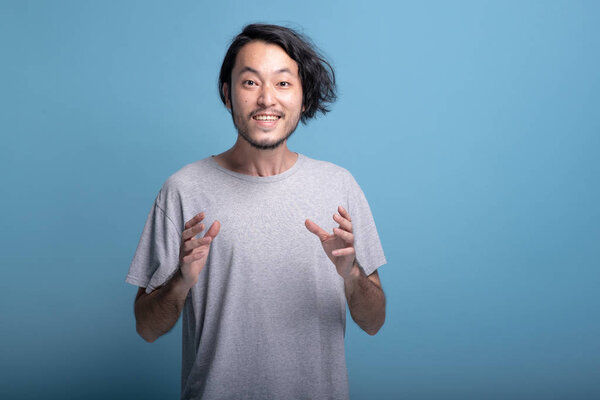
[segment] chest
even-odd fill
[[[337,224],[332,218],[339,204],[347,207],[347,200],[343,194],[328,190],[314,190],[316,188],[280,185],[245,185],[227,186],[205,190],[192,195],[184,210],[184,217],[186,221],[199,212],[205,212],[206,216],[205,223],[207,228],[215,219],[221,223],[221,230],[217,239],[221,242],[242,251],[254,251],[258,249],[268,249],[272,252],[285,252],[289,255],[298,255],[294,252],[305,250],[318,242],[318,238],[308,231],[305,226],[305,220],[310,219],[330,233]]]

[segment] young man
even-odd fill
[[[327,113],[327,104],[335,101],[335,81],[332,68],[301,35],[283,26],[250,24],[234,39],[223,61],[219,82],[221,98],[230,111],[239,136],[233,147],[223,153],[189,164],[167,179],[150,212],[126,280],[140,287],[134,302],[138,333],[150,343],[170,330],[183,312],[182,399],[246,399],[349,398],[344,348],[346,303],[356,324],[373,336],[385,320],[385,299],[376,269],[386,262],[367,201],[357,183],[346,169],[292,152],[286,142],[301,119],[305,123],[318,112]]]

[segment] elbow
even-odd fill
[[[149,343],[153,343],[158,337],[159,336],[154,335],[149,331],[142,326],[138,321],[136,324],[136,331],[140,337]]]
[[[383,324],[384,323],[379,324],[379,325],[371,327],[364,329],[367,334],[371,336],[373,336],[377,334],[381,328]]]
[[[155,335],[146,322],[145,316],[140,307],[140,303],[137,298],[134,304],[134,313],[136,325],[136,331],[139,336],[147,342],[150,343],[154,342],[160,335]]]
[[[148,332],[146,331],[137,324],[135,329],[140,337],[146,341],[146,342],[151,343],[155,341],[158,337],[152,335]]]
[[[384,314],[379,321],[370,326],[363,328],[366,333],[371,336],[372,336],[376,335],[384,324],[385,320],[385,314]]]
[[[373,336],[377,334],[380,328],[379,327],[377,328],[366,329],[365,331],[368,335]]]

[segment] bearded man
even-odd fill
[[[292,29],[274,25],[248,24],[232,42],[223,61],[219,81],[220,98],[231,113],[238,136],[232,149],[189,164],[170,176],[161,188],[150,211],[126,281],[139,287],[134,304],[137,332],[150,343],[169,331],[183,314],[182,399],[347,399],[349,395],[344,348],[346,305],[354,321],[369,334],[374,335],[385,322],[385,298],[377,271],[386,261],[369,206],[358,184],[347,170],[328,162],[315,160],[289,150],[286,142],[298,124],[325,113],[336,97],[334,72],[329,63],[313,48],[310,41]]]

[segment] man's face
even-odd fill
[[[247,44],[240,49],[232,72],[231,89],[225,85],[225,91],[231,90],[231,100],[225,92],[227,106],[232,112],[234,123],[240,135],[255,148],[264,149],[273,149],[284,143],[296,128],[303,110],[302,102],[303,98],[302,86],[298,73],[297,63],[279,46],[259,41],[255,41]]]

